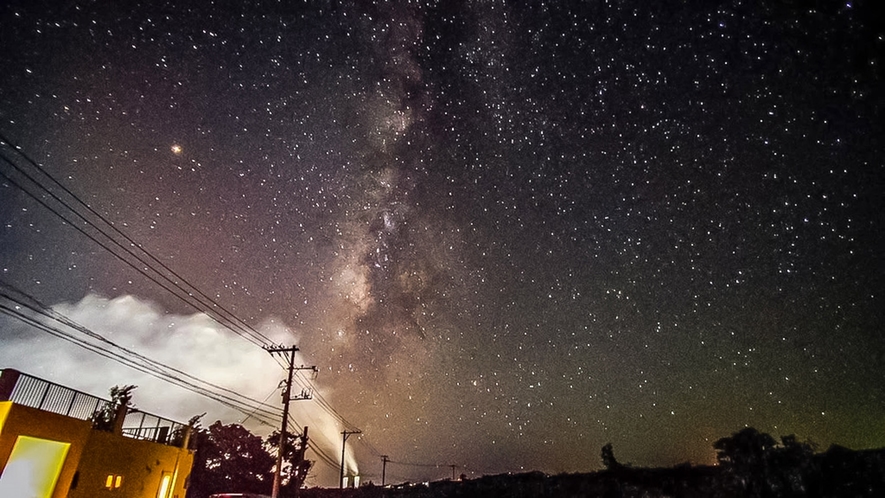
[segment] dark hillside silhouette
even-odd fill
[[[504,497],[533,498],[576,498],[580,497],[619,498],[709,497],[722,498],[801,498],[885,497],[885,449],[857,451],[835,446],[823,453],[815,454],[813,444],[798,441],[794,436],[782,436],[780,444],[771,436],[750,427],[714,442],[719,462],[718,466],[695,466],[684,464],[670,468],[639,468],[626,466],[616,461],[611,443],[602,448],[601,455],[605,470],[592,473],[549,475],[539,472],[495,475],[460,481],[446,480],[428,483],[409,483],[383,488],[369,484],[358,489],[336,490],[314,488],[300,491],[299,496],[305,498],[329,498],[336,497],[359,498],[429,498],[433,497],[484,498]]]

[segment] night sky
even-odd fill
[[[644,466],[714,462],[713,442],[746,426],[815,442],[822,451],[834,443],[858,449],[885,446],[883,199],[885,30],[872,2],[650,2],[364,2],[10,1],[0,6],[0,132],[91,208],[212,299],[278,343],[299,345],[299,364],[317,365],[316,390],[349,426],[314,401],[293,402],[294,419],[311,425],[311,435],[338,463],[342,429],[361,429],[347,444],[364,480],[380,481],[381,454],[388,455],[387,482],[451,477],[450,463],[469,476],[511,471],[578,472],[600,468],[600,447],[611,441],[618,460]],[[144,355],[258,399],[277,403],[281,366],[259,346],[220,326],[120,261],[20,190],[24,177],[7,162],[0,161],[0,280]],[[164,385],[3,315],[0,364],[100,395],[114,384],[137,384],[136,405],[182,421],[207,410],[203,424],[240,422],[244,416],[198,395]],[[337,486],[337,469],[319,460],[311,485]],[[29,165],[5,143],[0,152],[22,169]],[[263,435],[273,429],[248,418],[244,424]]]

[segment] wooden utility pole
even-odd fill
[[[279,347],[264,347],[270,353],[289,353],[287,379],[283,391],[283,410],[282,423],[278,449],[278,453],[271,498],[278,498],[281,481],[281,470],[284,451],[287,428],[289,405],[291,398],[291,386],[294,369],[294,355],[298,348],[294,346],[287,348]]]
[[[316,366],[307,367],[303,366],[299,367],[294,367],[295,353],[299,349],[294,345],[288,348],[281,346],[266,346],[264,349],[272,354],[277,353],[288,353],[287,363],[287,379],[285,383],[282,395],[283,401],[283,412],[277,459],[272,491],[272,498],[278,498],[281,484],[281,471],[285,449],[290,401],[299,400],[310,399],[310,392],[304,391],[299,395],[293,398],[291,394],[291,388],[293,376],[295,370],[304,370],[308,369],[316,371]]]
[[[382,489],[385,485],[386,469],[386,465],[389,461],[389,457],[387,455],[383,455],[381,456],[382,462],[382,484],[381,482]]]

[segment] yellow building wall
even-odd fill
[[[4,401],[0,403],[0,469],[5,468],[19,435],[61,442],[71,443],[53,493],[52,498],[64,498],[68,496],[68,491],[75,474],[84,449],[93,431],[89,422]]]
[[[184,498],[185,492],[184,483],[189,475],[193,460],[193,453],[188,450],[162,444],[123,437],[105,431],[93,431],[80,462],[78,482],[76,488],[70,490],[68,498],[167,498],[158,496],[164,472],[170,475],[172,488],[166,497],[171,498]],[[122,476],[120,488],[108,489],[106,485],[108,476]]]
[[[70,447],[61,470],[52,498],[185,498],[185,483],[193,463],[193,453],[189,450],[147,441],[137,440],[103,431],[93,430],[90,422],[7,402],[0,402],[0,475],[6,466],[18,436],[27,436],[68,443]],[[166,496],[158,497],[164,473],[169,474],[171,488]],[[108,475],[121,477],[120,486],[111,490],[106,487]]]

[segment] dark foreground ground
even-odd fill
[[[781,465],[739,469],[722,466],[682,466],[662,469],[622,468],[583,474],[547,475],[539,472],[498,475],[460,481],[440,481],[428,483],[406,484],[383,488],[369,484],[356,489],[307,489],[298,494],[302,498],[368,498],[493,497],[542,498],[599,497],[603,498],[712,497],[730,498],[735,497],[867,497],[885,498],[885,450],[852,451],[837,446],[806,461],[784,461]]]

